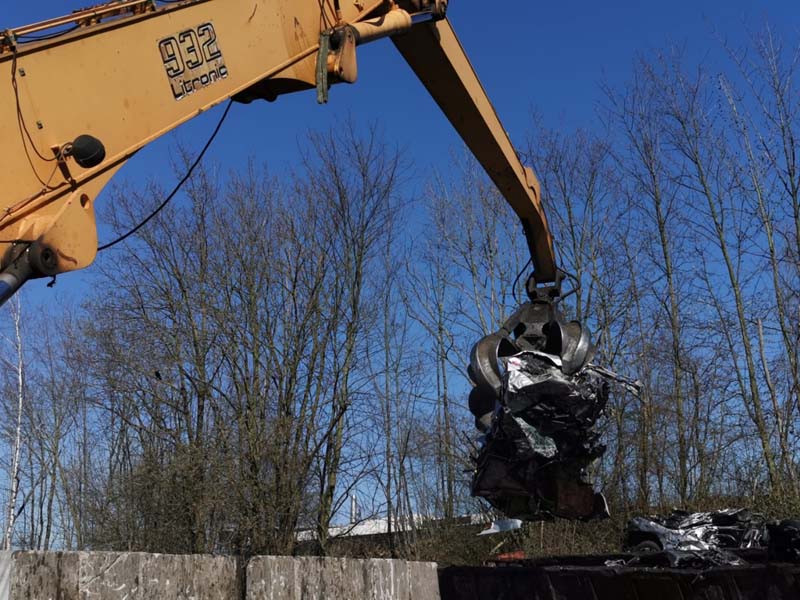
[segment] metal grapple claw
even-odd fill
[[[587,480],[587,468],[606,451],[593,427],[604,411],[609,386],[602,376],[586,368],[594,352],[588,329],[577,321],[564,322],[552,302],[533,301],[523,304],[504,324],[500,330],[481,339],[473,346],[468,371],[474,386],[469,398],[470,409],[475,417],[477,428],[485,434],[482,447],[473,458],[476,464],[472,484],[472,494],[483,498],[510,517],[533,520],[554,518],[587,519],[608,516],[606,501]]]

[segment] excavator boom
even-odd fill
[[[195,116],[229,99],[245,102],[274,99],[285,93],[316,89],[321,102],[327,101],[328,85],[357,79],[356,48],[370,41],[390,36],[522,221],[539,284],[557,281],[553,247],[534,174],[522,165],[450,25],[444,18],[447,0],[169,0],[121,0],[74,12],[67,16],[3,32],[0,36],[0,154],[4,157],[0,181],[0,305],[28,279],[54,275],[86,267],[94,260],[98,246],[93,204],[103,187],[139,149]]]
[[[536,281],[540,283],[556,282],[557,274],[552,238],[541,202],[540,187],[532,169],[523,166],[451,25],[447,20],[417,25],[408,33],[394,37],[393,42],[419,78],[521,220],[533,262]]]
[[[481,339],[472,350],[468,372],[474,385],[468,404],[485,441],[475,460],[472,491],[509,515],[524,518],[593,518],[608,515],[605,501],[586,480],[590,465],[603,452],[593,427],[602,414],[607,396],[606,374],[589,364],[594,351],[588,331],[578,322],[565,323],[558,309],[561,279],[535,175],[522,164],[445,14],[448,0],[119,0],[0,34],[0,263],[0,305],[29,280],[88,267],[98,251],[94,204],[102,188],[136,152],[160,136],[222,102],[271,101],[284,94],[315,89],[319,103],[327,102],[330,84],[356,82],[358,75],[357,54],[359,46],[389,36],[520,219],[535,269],[526,286],[530,298],[496,332]]]

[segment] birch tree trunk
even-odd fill
[[[3,543],[3,551],[10,551],[12,547],[12,541],[16,516],[16,505],[19,492],[19,470],[21,447],[22,420],[24,397],[24,358],[21,329],[21,306],[20,297],[18,294],[13,302],[11,313],[14,330],[14,344],[16,352],[16,363],[15,367],[17,383],[17,398],[16,425],[13,449],[13,460],[10,474],[11,488],[7,509],[6,526]]]

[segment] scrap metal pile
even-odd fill
[[[551,304],[544,302],[527,302],[513,315],[497,333],[484,337],[473,348],[468,372],[474,385],[469,399],[470,409],[476,419],[476,427],[483,433],[481,446],[473,457],[475,466],[471,495],[481,497],[508,516],[525,520],[544,520],[556,517],[585,520],[609,516],[604,496],[595,490],[589,479],[590,467],[605,451],[595,427],[606,407],[610,380],[619,379],[610,372],[590,364],[593,350],[588,331],[576,321],[565,323],[557,317]]]
[[[703,551],[712,548],[754,548],[766,546],[766,518],[761,514],[742,508],[705,512],[690,513],[680,510],[675,510],[667,516],[634,517],[627,524],[624,548],[633,551],[681,550],[694,551]]]
[[[762,515],[742,508],[706,512],[690,513],[677,509],[667,516],[636,517],[628,521],[623,549],[642,554],[661,552],[671,567],[698,567],[720,565],[742,565],[743,560],[728,550],[741,549],[766,548],[768,538],[766,518]],[[649,562],[655,559],[636,557],[636,563]]]
[[[752,560],[763,561],[764,554],[771,562],[800,563],[800,521],[791,519],[768,522],[764,515],[744,508],[737,508],[706,512],[690,513],[679,509],[666,516],[635,517],[628,522],[622,549],[634,553],[633,558],[608,560],[606,566],[636,566],[705,569],[717,566],[742,566]]]

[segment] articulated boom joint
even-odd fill
[[[525,288],[531,302],[542,302],[553,303],[559,301],[562,296],[562,284],[564,277],[563,272],[557,270],[555,281],[552,285],[540,285],[536,278],[535,272],[530,275],[526,282]]]
[[[400,7],[412,13],[429,13],[434,20],[441,20],[445,18],[448,4],[448,0],[405,0],[397,2]]]
[[[329,77],[338,82],[355,83],[358,73],[356,50],[357,46],[380,39],[404,33],[410,30],[415,23],[433,20],[442,20],[446,15],[447,0],[412,0],[400,3],[390,2],[388,11],[373,17],[352,23],[341,23],[332,29],[322,33],[320,37],[320,48],[317,65],[317,79],[318,101],[321,105],[327,102],[328,96]]]

